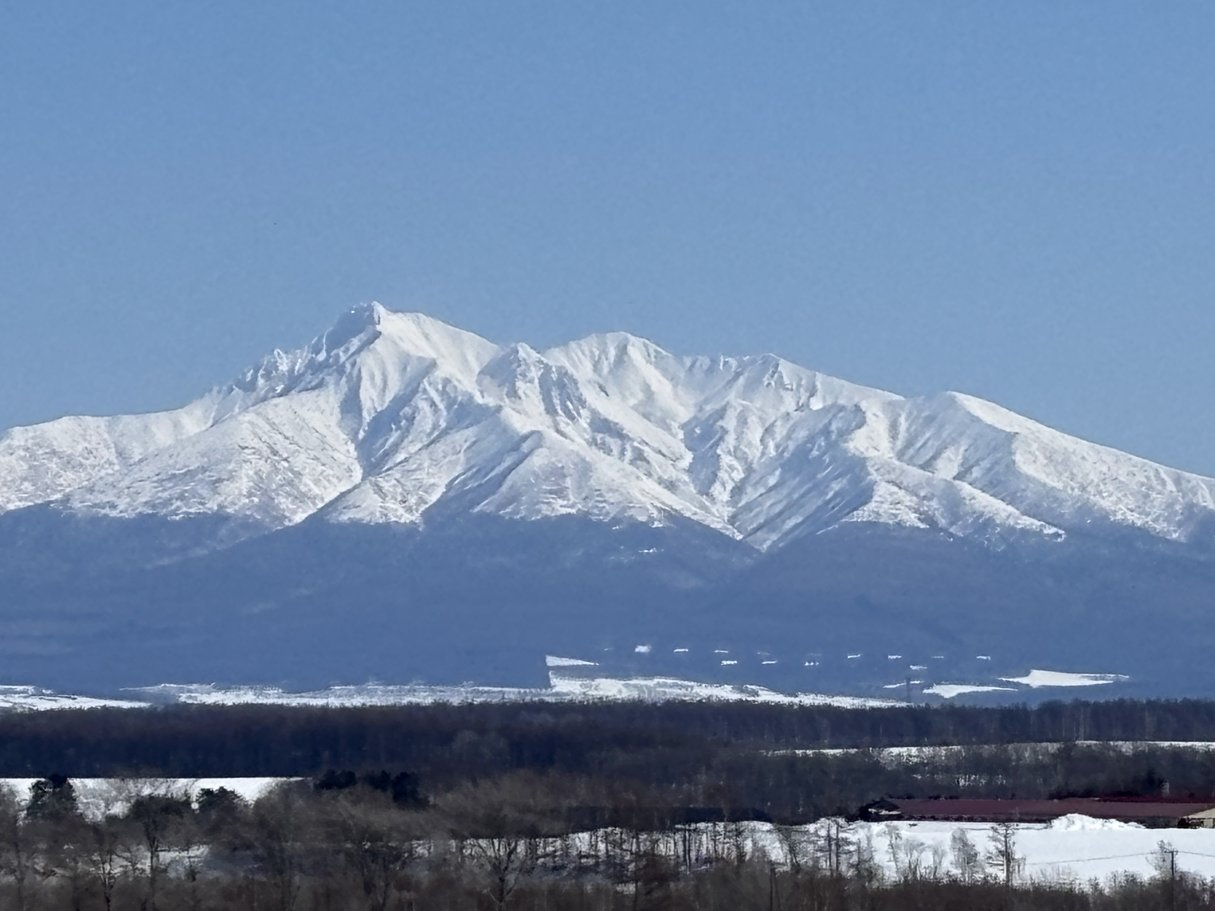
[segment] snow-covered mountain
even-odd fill
[[[1215,580],[1215,482],[1068,436],[987,402],[955,393],[911,399],[824,376],[771,355],[679,357],[623,332],[593,336],[541,352],[522,344],[502,346],[420,314],[398,313],[373,304],[353,309],[305,349],[274,353],[240,378],[172,412],[115,417],[71,417],[0,433],[0,662],[32,674],[16,682],[79,687],[105,680],[152,685],[183,673],[232,683],[293,682],[304,687],[366,679],[474,679],[531,685],[539,656],[676,638],[685,645],[806,649],[779,668],[818,667],[821,648],[987,654],[996,651],[1039,667],[1083,653],[1089,666],[1124,671],[1176,665],[1215,646],[1206,621]],[[825,682],[796,680],[791,689],[824,691]]]
[[[993,543],[1017,534],[1057,539],[1098,526],[1134,530],[1171,541],[1190,542],[1215,516],[1215,481],[1167,468],[1060,433],[986,402],[956,393],[910,399],[825,376],[770,355],[679,357],[626,333],[595,335],[540,353],[524,344],[500,346],[420,314],[394,312],[375,304],[355,308],[304,350],[276,352],[240,379],[172,412],[103,418],[70,417],[0,435],[0,510],[52,502],[57,510],[117,517],[210,515],[243,519],[269,531],[316,515],[333,522],[423,524],[437,514],[484,513],[520,520],[574,514],[605,521],[632,520],[659,525],[678,515],[762,550],[851,521],[924,528]]]

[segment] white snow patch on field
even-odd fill
[[[1032,669],[1027,675],[1020,677],[1000,677],[1004,681],[1023,685],[1031,688],[1050,687],[1070,687],[1104,685],[1131,679],[1126,675],[1066,672],[1040,669]]]
[[[546,666],[550,668],[559,667],[574,667],[597,666],[597,662],[580,659],[547,655],[545,658]]]
[[[989,685],[961,684],[936,684],[925,689],[921,692],[926,695],[935,695],[946,699],[950,699],[960,695],[975,693],[1000,692],[1016,692],[1015,688]]]

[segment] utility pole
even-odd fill
[[[1169,907],[1170,911],[1175,911],[1176,903],[1176,860],[1177,850],[1171,847],[1168,851],[1170,858],[1170,877],[1169,900]]]

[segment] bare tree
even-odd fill
[[[138,790],[132,781],[116,780],[91,788],[84,803],[86,813],[81,819],[77,847],[84,870],[95,885],[105,911],[112,911],[116,889],[124,874],[129,872],[129,860],[139,861],[134,843],[138,833],[122,817]]]
[[[322,797],[318,808],[326,840],[342,859],[347,870],[352,871],[369,911],[385,911],[396,894],[399,881],[416,856],[418,840],[423,836],[425,824],[421,812],[396,807],[387,795],[361,787]]]
[[[806,828],[802,826],[778,825],[773,827],[773,831],[777,838],[783,851],[785,864],[795,873],[800,873],[807,863],[815,861],[812,840]]]
[[[1020,867],[1021,861],[1016,852],[1016,825],[1010,822],[999,822],[992,825],[989,831],[986,859],[988,866],[996,870],[1006,888],[1012,885]]]
[[[978,849],[964,828],[956,828],[951,836],[950,845],[953,865],[960,880],[967,885],[972,884],[982,879],[984,866]]]
[[[87,901],[96,894],[97,889],[89,854],[91,839],[90,823],[82,816],[69,815],[52,820],[43,820],[30,824],[38,830],[36,836],[42,844],[48,874],[53,875],[61,890],[65,892],[71,911],[82,911]]]
[[[495,908],[504,909],[523,878],[534,870],[539,859],[535,844],[541,818],[537,800],[544,784],[534,775],[513,775],[494,780],[467,784],[441,797],[436,803],[436,809],[465,854],[470,857],[486,876],[488,883],[485,892]]]
[[[28,911],[31,886],[40,876],[40,867],[36,849],[27,826],[22,809],[12,788],[0,785],[0,871],[13,882],[14,890],[15,911]]]
[[[846,821],[840,817],[830,817],[820,821],[816,834],[817,852],[823,859],[826,870],[833,877],[841,877],[845,869],[845,860],[851,853],[854,847]]]
[[[850,871],[852,878],[864,888],[869,888],[875,885],[881,878],[881,867],[877,862],[872,829],[866,826],[855,844]]]
[[[145,781],[135,786],[138,793],[132,799],[127,810],[128,839],[122,846],[128,866],[133,870],[142,869],[144,884],[143,907],[150,911],[159,911],[160,885],[165,874],[165,852],[176,847],[185,828],[192,824],[192,808],[184,789],[170,780]]]
[[[1176,906],[1177,890],[1179,876],[1176,866],[1176,859],[1177,851],[1171,842],[1161,839],[1157,844],[1156,850],[1150,858],[1150,862],[1158,877],[1165,892],[1168,907],[1172,908]]]
[[[252,856],[255,868],[269,887],[271,907],[278,911],[294,911],[301,891],[301,876],[304,866],[304,846],[300,837],[306,822],[302,796],[296,792],[293,784],[283,784],[274,788],[255,802],[248,819],[248,832],[246,844]]]
[[[934,842],[929,847],[930,864],[928,870],[927,875],[929,879],[935,882],[939,882],[945,878],[946,858],[949,852],[944,845],[939,843]]]

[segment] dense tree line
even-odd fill
[[[437,793],[469,781],[518,772],[553,774],[634,795],[634,802],[660,814],[657,823],[748,817],[790,824],[853,811],[876,797],[1157,795],[1215,797],[1215,753],[1162,746],[1128,751],[1107,745],[1079,743],[1048,732],[1112,738],[1215,739],[1215,702],[1121,702],[986,709],[958,707],[859,710],[716,704],[489,705],[322,709],[245,706],[13,714],[0,716],[0,776],[143,777],[320,776],[328,769],[387,769],[406,774],[422,792]],[[586,826],[628,824],[619,803],[583,801],[576,811]],[[879,745],[953,743],[963,746],[892,761]]]
[[[1215,700],[1114,700],[1103,702],[1050,702],[1038,705],[989,708],[957,705],[857,709],[721,703],[497,704],[330,708],[259,706],[178,706],[141,710],[100,709],[0,715],[0,776],[38,775],[51,766],[76,776],[118,775],[137,770],[179,776],[267,775],[315,775],[327,768],[363,765],[423,767],[454,763],[463,771],[545,767],[587,772],[614,761],[612,752],[680,754],[734,747],[756,750],[1087,741],[1215,741]]]

